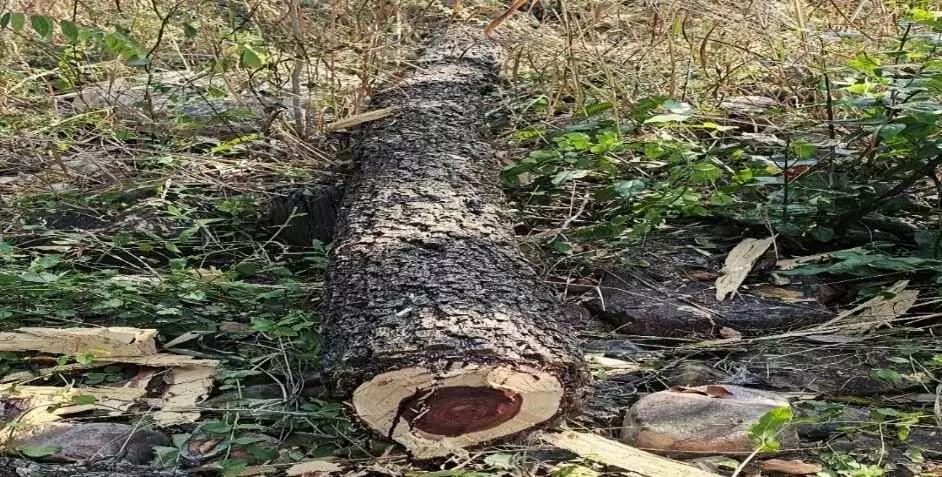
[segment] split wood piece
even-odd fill
[[[556,447],[570,451],[586,459],[623,469],[635,474],[646,477],[718,477],[720,475],[702,470],[696,467],[653,454],[598,435],[567,430],[559,432],[548,432],[541,435],[542,440]]]
[[[23,412],[0,430],[0,445],[42,428],[45,425],[61,420],[63,416],[94,410],[103,411],[111,415],[120,415],[127,411],[146,395],[146,391],[142,389],[122,388],[65,388],[50,386],[35,386],[7,385],[0,387],[0,400]],[[93,402],[84,404],[81,398],[87,396],[94,398]]]
[[[71,354],[88,353],[97,357],[120,356],[142,356],[157,353],[155,338],[158,330],[123,327],[111,327],[109,328],[20,328],[13,332],[0,332],[0,351],[36,351],[55,354]]]
[[[390,116],[362,126],[356,151],[358,170],[346,188],[330,257],[323,320],[323,368],[336,394],[353,396],[355,411],[372,429],[403,444],[417,459],[443,456],[463,448],[548,424],[575,409],[588,374],[561,306],[538,279],[517,246],[498,182],[498,164],[484,134],[485,93],[496,85],[499,50],[475,30],[453,26],[426,48],[413,75],[373,98],[372,108],[395,108]]]
[[[199,420],[200,412],[197,408],[197,404],[208,397],[211,390],[216,369],[215,365],[185,366],[172,368],[164,376],[164,380],[169,384],[161,399],[159,411],[155,411],[152,416],[157,426],[165,427],[193,422]]]
[[[215,367],[219,365],[218,361],[195,358],[191,356],[165,353],[159,353],[145,356],[116,356],[100,358],[95,356],[90,364],[77,363],[40,369],[35,371],[22,371],[11,373],[0,378],[0,383],[24,382],[61,373],[65,374],[86,369],[92,369],[116,363],[133,364],[156,368],[164,368],[186,366],[204,366]]]
[[[735,246],[729,253],[725,261],[721,276],[716,279],[716,299],[721,302],[735,293],[751,271],[756,262],[768,249],[773,244],[774,236],[766,239],[745,239]]]

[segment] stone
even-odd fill
[[[154,447],[171,445],[171,440],[165,434],[121,423],[67,423],[59,422],[47,425],[35,432],[16,439],[10,447],[15,448],[31,447],[36,448],[54,448],[58,450],[42,459],[61,462],[75,462],[108,458],[119,458],[134,464],[147,464],[154,458]]]
[[[623,425],[622,439],[631,445],[648,450],[672,454],[681,454],[688,452],[721,454],[728,453],[749,453],[755,449],[749,435],[751,426],[770,410],[781,407],[790,407],[789,401],[777,393],[732,385],[710,385],[694,387],[679,387],[650,394],[642,398],[629,409]],[[798,438],[793,428],[788,428],[778,437],[784,448],[797,444]]]

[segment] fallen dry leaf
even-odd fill
[[[818,463],[811,463],[798,460],[770,459],[760,462],[759,467],[764,472],[775,472],[790,475],[812,475],[822,471],[824,467]]]
[[[887,325],[907,312],[916,302],[919,292],[915,290],[907,290],[908,280],[902,280],[897,282],[882,293],[851,309],[840,313],[837,317],[821,326],[828,327],[839,323],[848,326],[842,330],[848,334],[855,334],[865,333],[882,326]]]
[[[719,329],[718,333],[720,337],[729,339],[734,338],[740,338],[743,336],[738,331],[732,328],[724,326]]]
[[[736,292],[750,272],[758,259],[769,249],[775,239],[771,237],[766,239],[744,239],[731,250],[727,256],[720,277],[715,281],[716,291],[716,299],[721,302]]]
[[[672,386],[670,391],[684,393],[691,393],[698,394],[715,398],[721,398],[731,396],[732,394],[729,390],[722,386],[718,385],[707,385],[703,386],[690,387],[686,386]]]

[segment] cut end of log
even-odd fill
[[[414,427],[429,434],[453,437],[469,433],[491,429],[513,418],[520,411],[522,400],[520,394],[505,390],[483,387],[456,386],[420,391],[400,403],[400,416]]]
[[[354,392],[353,403],[357,413],[369,426],[405,446],[415,458],[423,459],[448,455],[462,448],[505,437],[532,428],[552,419],[560,410],[564,393],[562,385],[557,377],[546,372],[526,367],[488,366],[468,365],[462,368],[438,374],[424,368],[405,368],[381,374],[359,386]]]

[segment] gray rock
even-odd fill
[[[681,454],[688,452],[721,454],[726,453],[749,453],[755,448],[749,436],[751,426],[770,410],[780,407],[790,407],[789,402],[783,397],[775,393],[732,385],[712,385],[693,388],[676,388],[647,395],[632,406],[625,418],[622,437],[626,442],[637,447],[672,454]],[[787,429],[778,437],[785,447],[796,445],[799,439],[794,429]]]
[[[172,442],[165,434],[119,423],[52,423],[34,433],[16,439],[11,447],[16,448],[30,447],[39,448],[49,447],[59,450],[43,459],[62,462],[75,462],[108,458],[119,458],[134,464],[144,464],[152,461],[155,446],[169,446]]]

